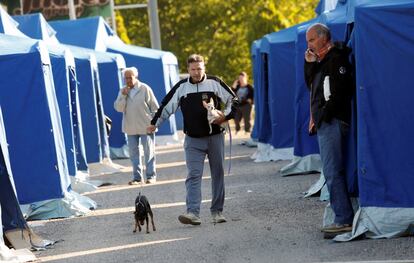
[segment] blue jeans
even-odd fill
[[[322,122],[321,126],[317,131],[318,138],[323,171],[330,196],[330,203],[332,208],[335,213],[335,218],[334,222],[340,224],[352,224],[354,214],[348,191],[344,160],[344,148],[346,144],[345,138],[349,128],[347,124],[337,119],[332,119],[331,123]]]
[[[149,135],[127,135],[130,158],[132,164],[133,172],[133,180],[141,181],[143,178],[143,169],[140,151],[140,143],[143,147],[144,156],[146,167],[146,179],[156,178],[155,161],[155,134],[151,134]]]
[[[212,200],[210,209],[211,213],[222,212],[223,208],[225,195],[224,178],[224,133],[214,135],[200,138],[193,138],[186,135],[184,144],[188,173],[185,184],[187,192],[186,201],[187,211],[199,216],[201,201],[201,185],[205,158],[208,156],[211,175],[212,193]]]

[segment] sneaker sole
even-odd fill
[[[196,222],[184,216],[180,215],[178,218],[179,222],[183,224],[199,225],[202,223],[200,222]]]
[[[321,231],[325,233],[335,234],[339,234],[349,232],[353,231],[352,230],[352,228],[341,228],[343,229],[338,229],[332,230],[334,229],[327,229]]]

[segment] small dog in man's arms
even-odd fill
[[[135,210],[134,214],[135,218],[135,227],[133,231],[135,233],[138,227],[139,232],[141,232],[141,225],[143,226],[146,221],[146,233],[150,233],[149,230],[149,220],[148,216],[150,216],[153,229],[153,231],[156,231],[156,228],[154,224],[153,215],[150,204],[149,203],[147,198],[139,193],[135,201]]]
[[[207,119],[209,123],[209,129],[210,129],[209,133],[211,134],[212,132],[212,128],[211,124],[218,118],[223,114],[218,110],[215,107],[213,97],[212,99],[211,97],[209,102],[204,101],[204,100],[202,101],[203,105],[207,110]],[[225,128],[224,124],[220,125],[224,128]]]

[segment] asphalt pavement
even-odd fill
[[[285,161],[256,163],[249,157],[257,150],[240,144],[247,139],[247,135],[238,135],[233,137],[230,175],[227,173],[228,161],[226,161],[226,197],[224,213],[229,222],[214,225],[211,221],[209,210],[211,195],[211,185],[208,162],[205,166],[202,190],[201,226],[180,225],[177,217],[185,211],[185,188],[184,183],[187,172],[182,145],[178,144],[157,147],[157,183],[149,185],[128,186],[128,182],[131,178],[131,168],[128,160],[115,160],[114,162],[123,166],[122,172],[92,178],[112,183],[86,195],[98,203],[98,208],[87,216],[65,219],[58,219],[28,222],[35,232],[45,238],[58,241],[53,247],[44,251],[34,252],[41,262],[192,262],[414,262],[414,237],[374,240],[361,240],[343,243],[338,243],[324,239],[320,230],[325,203],[315,197],[307,199],[303,198],[303,192],[319,179],[319,174],[302,175],[282,177],[278,174],[278,170],[289,162]],[[147,196],[154,212],[154,219],[157,230],[148,234],[144,232],[133,233],[134,223],[133,211],[135,199],[139,192]],[[228,139],[225,158],[229,157]]]

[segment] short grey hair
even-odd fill
[[[310,30],[314,29],[319,37],[325,36],[329,42],[331,39],[331,35],[330,30],[325,24],[319,23],[314,23],[316,24],[312,24],[307,30],[306,32],[307,34]]]
[[[135,67],[127,67],[129,68],[124,68],[126,69],[122,70],[122,74],[124,78],[125,77],[125,73],[128,72],[132,72],[134,75],[135,76],[137,77],[138,75],[138,69]]]

